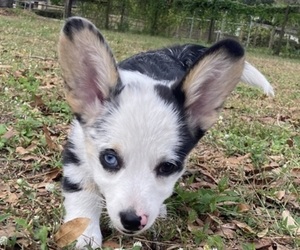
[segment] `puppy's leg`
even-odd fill
[[[65,198],[64,203],[66,214],[64,220],[66,222],[76,218],[82,217],[89,218],[90,222],[88,226],[84,232],[77,240],[76,248],[82,249],[84,246],[89,245],[94,248],[100,247],[102,242],[102,238],[99,221],[102,209],[101,204],[101,197],[96,193],[89,191],[83,190],[76,192],[64,192],[64,196]]]

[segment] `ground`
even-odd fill
[[[300,249],[300,243],[300,117],[300,61],[271,56],[264,50],[248,50],[247,60],[263,72],[275,88],[276,98],[267,97],[259,90],[240,84],[232,94],[226,104],[218,122],[193,151],[187,163],[187,172],[179,182],[172,197],[167,200],[168,217],[157,221],[151,230],[144,234],[136,237],[123,236],[110,227],[107,217],[101,225],[104,235],[106,249],[124,248],[129,249],[141,249],[133,244],[140,240],[143,249],[246,249]],[[0,249],[59,249],[53,237],[62,223],[63,208],[60,191],[61,167],[61,154],[72,117],[70,110],[64,99],[62,79],[57,59],[57,40],[63,21],[38,17],[31,13],[15,10],[0,9],[0,166]],[[103,32],[119,61],[135,53],[176,43],[183,43],[188,41],[104,31]]]

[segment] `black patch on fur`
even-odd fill
[[[125,60],[119,63],[119,67],[124,70],[137,71],[148,76],[157,80],[167,80],[169,81],[183,78],[188,70],[206,50],[206,48],[199,45],[187,44],[185,45],[180,45],[153,51],[144,52],[136,55]]]
[[[173,105],[174,111],[178,111],[178,121],[180,125],[180,138],[181,144],[176,150],[176,154],[179,160],[176,164],[177,165],[183,164],[185,159],[189,153],[195,146],[200,139],[204,136],[205,132],[199,128],[191,131],[188,125],[187,116],[184,106],[185,98],[185,93],[181,90],[181,86],[179,83],[174,89],[170,89],[168,86],[162,85],[155,85],[155,89],[159,96],[164,100],[166,104]],[[181,169],[177,170],[181,172]]]
[[[181,81],[179,81],[173,85],[172,88],[173,93],[179,105],[183,107],[186,100],[186,96],[184,91],[182,90],[182,86],[183,82]]]
[[[71,164],[76,165],[80,165],[81,163],[81,162],[78,156],[73,151],[75,147],[73,143],[70,141],[68,141],[65,146],[64,148],[63,155],[63,165]]]
[[[211,47],[209,48],[205,54],[210,54],[215,52],[221,49],[225,49],[226,51],[231,57],[239,59],[240,58],[244,56],[244,50],[240,43],[232,39],[225,39],[215,44]]]
[[[63,26],[63,31],[66,36],[72,41],[73,41],[73,34],[75,31],[79,31],[83,29],[84,27],[84,20],[80,18],[73,18],[75,17],[67,19],[67,20],[64,27]]]
[[[62,187],[65,192],[77,192],[82,190],[82,186],[81,188],[80,183],[75,183],[71,182],[69,178],[67,177],[63,177],[62,182]]]
[[[178,118],[180,126],[179,131],[180,129],[180,138],[181,144],[175,151],[179,161],[175,164],[179,166],[183,164],[185,159],[189,153],[195,146],[200,139],[204,136],[205,132],[199,128],[195,130],[191,131],[188,125],[187,116],[184,108],[185,96],[184,92],[181,90],[180,86],[175,88],[174,90],[169,88],[168,86],[162,85],[155,85],[155,89],[159,96],[168,104],[173,105],[174,110],[178,111]],[[182,171],[179,168],[178,171]]]
[[[78,113],[74,113],[75,118],[79,123],[84,124],[85,124],[85,121],[83,120],[82,115]]]
[[[121,94],[121,93],[125,87],[126,86],[122,84],[120,77],[119,76],[118,81],[115,87],[115,88],[110,91],[112,97],[114,98]]]
[[[190,130],[187,124],[183,124],[180,129],[180,137],[181,145],[176,148],[175,152],[178,157],[180,163],[181,162],[183,164],[185,159],[190,152],[196,145],[200,139],[204,136],[205,132],[199,128],[198,130],[194,131],[190,131]]]
[[[162,99],[168,104],[176,104],[176,106],[178,106],[177,101],[172,90],[167,86],[165,85],[157,84],[159,85],[155,85],[154,89],[161,98]]]

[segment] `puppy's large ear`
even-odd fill
[[[240,44],[233,40],[225,40],[216,44],[208,49],[191,68],[181,83],[174,88],[175,95],[180,96],[181,102],[183,101],[184,108],[187,115],[190,128],[194,134],[200,133],[201,134],[211,127],[218,119],[218,114],[225,100],[240,80],[244,66],[244,51]]]
[[[60,35],[58,48],[59,52],[59,59],[66,85],[66,98],[74,113],[80,115],[83,119],[87,120],[91,119],[101,111],[103,101],[107,99],[116,86],[118,81],[118,75],[116,63],[112,53],[101,34],[94,25],[84,18],[74,17],[67,20],[62,30]]]

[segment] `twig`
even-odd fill
[[[30,56],[30,58],[40,59],[41,60],[48,61],[49,60],[53,61],[56,59],[50,58],[46,58],[39,56]]]

